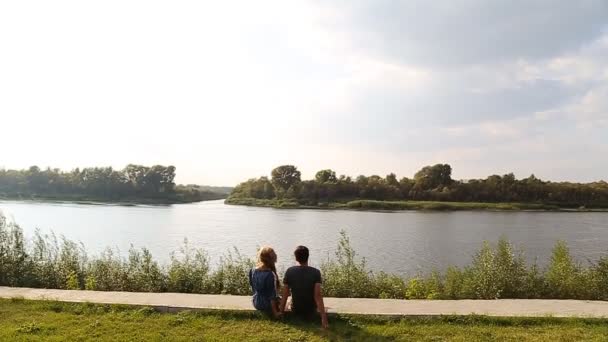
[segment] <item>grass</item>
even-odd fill
[[[27,195],[5,194],[0,194],[0,200],[34,201],[51,202],[66,202],[82,204],[107,204],[130,205],[165,205],[191,203],[203,201],[224,199],[229,195],[217,193],[208,194],[203,197],[189,198],[182,196],[179,193],[168,197],[132,197],[132,196],[117,198],[112,198],[100,196],[80,195],[72,194],[50,195]]]
[[[351,316],[330,316],[330,329],[326,331],[319,330],[319,324],[286,319],[282,321],[274,321],[259,314],[246,312],[212,311],[169,313],[159,313],[149,308],[121,306],[0,299],[0,341],[15,341],[45,340],[52,341],[77,340],[181,341],[232,341],[245,339],[249,341],[410,341],[558,341],[588,340],[604,341],[608,335],[608,320],[598,319],[518,318],[494,318],[481,316],[394,318]]]
[[[407,210],[505,210],[509,211],[514,210],[556,210],[560,208],[558,206],[534,203],[490,203],[468,202],[449,202],[427,201],[383,201],[363,200],[349,201],[346,206],[351,209]]]
[[[451,202],[429,201],[388,201],[366,200],[356,200],[341,202],[320,203],[316,205],[304,205],[299,203],[294,199],[282,199],[284,200],[273,199],[239,198],[229,197],[225,202],[225,204],[281,208],[316,209],[340,209],[363,210],[422,210],[433,211],[480,210],[503,211],[533,210],[544,211],[554,211],[558,210],[573,211],[589,211],[595,209],[581,209],[563,208],[553,204],[531,203],[492,203],[470,202]]]

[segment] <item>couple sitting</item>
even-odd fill
[[[256,309],[269,314],[276,318],[280,317],[286,312],[287,300],[291,294],[291,312],[298,317],[310,320],[320,315],[322,327],[326,329],[328,324],[321,289],[321,274],[318,269],[308,266],[309,250],[304,246],[298,246],[294,253],[298,265],[290,267],[285,273],[281,295],[279,296],[281,285],[275,267],[277,256],[273,249],[269,247],[264,247],[259,250],[256,267],[249,272],[249,279],[253,292],[253,304]]]

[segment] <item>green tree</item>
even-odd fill
[[[569,249],[564,241],[558,241],[552,252],[551,261],[546,274],[547,284],[550,291],[554,298],[577,298],[578,293],[577,292],[578,284],[580,284],[580,280],[581,271],[579,266],[574,261],[570,253]]]
[[[155,165],[150,168],[146,168],[144,173],[143,182],[142,186],[150,193],[155,193],[172,192],[175,185],[173,181],[175,177],[175,166],[170,166],[166,167],[161,165]]]
[[[330,169],[324,169],[326,170],[321,170],[316,173],[315,178],[316,182],[320,184],[327,183],[337,183],[336,172]]]
[[[416,173],[414,177],[415,183],[415,187],[422,190],[432,190],[440,187],[450,186],[453,182],[451,178],[451,174],[452,170],[450,165],[446,164],[438,164],[431,166],[426,166]]]
[[[391,173],[387,175],[385,181],[386,179],[386,183],[392,186],[399,186],[399,183],[395,174],[393,173]]]
[[[272,170],[271,175],[272,182],[276,189],[279,189],[285,192],[291,187],[301,182],[301,174],[294,165],[282,165]]]
[[[147,174],[149,168],[141,165],[128,164],[124,171],[128,180],[133,186],[137,190],[141,190],[145,189],[146,174]]]

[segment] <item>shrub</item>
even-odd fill
[[[545,298],[547,293],[547,286],[544,273],[540,270],[535,262],[531,267],[529,267],[526,273],[524,283],[522,288],[523,298]]]
[[[65,288],[69,290],[79,290],[81,289],[80,286],[78,279],[78,274],[75,272],[71,272],[68,276],[66,280],[66,284]]]
[[[591,267],[592,276],[591,283],[593,287],[594,293],[593,298],[601,300],[608,300],[608,257],[604,256],[599,259],[599,261]]]
[[[495,256],[490,244],[484,241],[482,248],[478,251],[473,260],[472,265],[465,269],[465,273],[464,288],[465,296],[482,299],[494,299],[499,298],[502,290],[498,281],[498,271],[495,267]]]
[[[499,297],[514,298],[521,298],[524,294],[522,291],[526,282],[527,270],[524,258],[521,252],[516,254],[512,245],[503,237],[499,239],[494,256],[494,260],[493,266],[495,270],[496,282],[500,291]]]
[[[323,287],[325,295],[337,297],[352,297],[371,298],[378,297],[377,288],[374,284],[373,275],[366,267],[366,262],[364,258],[358,259],[356,253],[350,244],[350,241],[345,232],[341,231],[337,250],[335,254],[336,260],[328,260],[321,265],[321,270],[324,276],[324,282]]]
[[[248,271],[254,267],[254,261],[241,255],[237,248],[235,247],[232,253],[230,250],[227,254],[220,258],[219,266],[216,272],[213,273],[210,280],[212,293],[226,294],[243,295],[251,294],[251,289],[248,278]]]
[[[168,287],[170,292],[201,293],[205,293],[210,291],[210,268],[208,256],[203,250],[191,248],[186,239],[178,254],[172,252],[171,261],[168,272]]]
[[[526,297],[525,285],[529,279],[528,270],[521,252],[515,253],[512,245],[502,237],[494,248],[486,241],[474,257],[471,264],[462,271],[456,268],[448,268],[446,274],[445,297],[450,298],[469,298],[486,299],[509,298],[519,298]]]
[[[444,299],[458,299],[465,298],[463,293],[464,283],[464,273],[457,267],[451,266],[447,268],[445,275],[443,287],[444,288],[443,295]]]
[[[408,285],[406,291],[406,299],[438,299],[441,297],[442,287],[441,281],[437,273],[433,273],[431,277],[425,278],[413,278],[409,280]]]
[[[84,246],[78,244],[63,237],[62,240],[60,251],[57,270],[61,279],[67,280],[73,277],[73,282],[69,285],[73,285],[80,289],[80,284],[84,284],[85,271],[87,260],[87,258]],[[65,284],[65,288],[68,288],[68,283],[66,280]]]
[[[97,283],[95,277],[91,275],[88,275],[85,280],[85,290],[97,290]]]
[[[8,222],[0,212],[0,285],[17,286],[28,286],[32,279],[31,271],[32,267],[31,263],[31,259],[26,249],[26,242],[22,230],[17,224]]]
[[[577,284],[581,280],[581,271],[578,265],[575,264],[571,256],[567,245],[562,241],[558,241],[553,250],[549,267],[547,271],[546,278],[549,293],[550,297],[563,299],[568,298],[578,298],[577,286],[585,286],[588,284]]]
[[[153,260],[151,253],[146,248],[142,248],[141,252],[131,247],[129,251],[128,263],[126,268],[127,288],[128,291],[157,292],[161,292],[166,290],[165,281],[165,276],[161,270],[157,262]]]
[[[382,272],[380,272],[373,280],[376,288],[374,293],[377,293],[379,298],[390,299],[401,299],[405,298],[407,286],[403,278],[396,275],[392,275]]]
[[[132,287],[127,285],[129,279],[128,279],[126,262],[122,259],[111,249],[107,249],[101,253],[100,257],[90,261],[87,268],[88,279],[89,278],[95,282],[89,283],[90,287],[92,284],[94,290],[111,291],[125,291]]]

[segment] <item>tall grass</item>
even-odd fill
[[[325,278],[324,291],[328,296],[347,297],[422,299],[488,299],[511,298],[546,298],[571,299],[608,300],[608,257],[604,256],[597,262],[585,267],[575,262],[564,242],[560,240],[554,247],[550,261],[547,267],[541,270],[536,264],[526,265],[522,251],[516,251],[513,245],[502,237],[495,245],[485,242],[473,258],[470,264],[462,268],[450,265],[444,273],[432,272],[427,275],[407,279],[394,275],[388,275],[382,272],[376,273],[368,269],[363,258],[358,258],[350,245],[348,238],[343,232],[335,257],[323,264],[322,269]]]
[[[31,240],[26,240],[22,230],[17,224],[9,222],[0,214],[0,286],[10,286],[86,290],[198,293],[247,295],[251,293],[247,273],[254,264],[253,260],[241,254],[236,248],[222,256],[217,264],[212,266],[206,252],[191,246],[186,240],[181,248],[172,254],[169,264],[162,265],[155,261],[149,250],[131,248],[125,258],[118,251],[107,249],[97,256],[88,256],[83,245],[51,234],[43,235],[37,230]],[[574,260],[564,242],[555,244],[548,267],[541,269],[536,264],[526,265],[523,254],[505,239],[500,239],[496,244],[484,243],[469,265],[462,267],[451,266],[444,272],[435,272],[407,279],[398,275],[376,272],[368,268],[365,258],[360,257],[352,247],[346,232],[342,232],[334,257],[326,260],[322,265],[325,295],[337,297],[389,298],[406,299],[484,299],[507,298],[546,298],[608,300],[608,256],[601,257],[597,262],[584,266]]]
[[[179,251],[172,253],[170,264],[160,266],[147,248],[137,249],[131,247],[126,257],[122,257],[118,251],[107,249],[98,256],[89,256],[82,245],[64,238],[58,239],[54,234],[44,235],[37,230],[30,242],[26,240],[21,229],[17,224],[8,222],[0,212],[0,286],[12,286],[46,288],[121,291],[206,293],[229,294],[251,294],[246,272],[253,266],[253,261],[239,253],[236,249],[223,256],[215,269],[211,268],[208,256],[203,250],[192,248],[186,240]]]
[[[320,208],[343,209],[366,210],[388,210],[392,211],[405,210],[451,211],[464,210],[482,210],[505,211],[530,210],[560,210],[560,207],[555,205],[534,203],[501,203],[467,202],[427,201],[414,201],[410,200],[400,201],[372,200],[356,200],[341,202],[321,202],[290,199],[266,199],[248,198],[230,197],[225,200],[225,204],[252,206],[270,207],[279,208]]]

